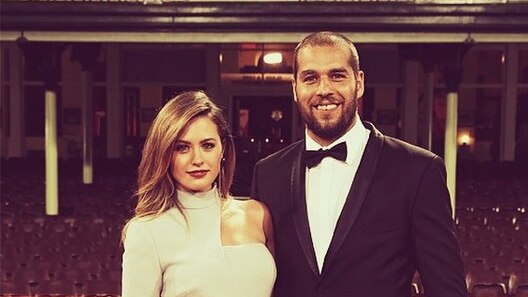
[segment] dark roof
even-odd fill
[[[528,33],[528,1],[502,1],[488,0],[470,4],[460,4],[461,1],[442,1],[442,5],[434,1],[421,0],[409,1],[402,0],[396,1],[308,1],[252,1],[254,2],[144,0],[118,1],[16,1],[2,0],[0,12],[0,30],[79,31],[150,32],[303,32],[323,30],[355,32],[437,32]]]

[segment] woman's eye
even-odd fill
[[[177,152],[183,153],[189,151],[189,146],[185,145],[183,145],[179,144],[181,145],[176,145],[176,148],[175,148]]]
[[[203,148],[209,150],[214,148],[215,146],[215,144],[213,143],[204,143],[203,146]]]

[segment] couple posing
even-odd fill
[[[382,134],[370,123],[361,121],[357,112],[358,100],[363,95],[365,76],[360,69],[358,52],[350,40],[338,33],[318,32],[307,36],[295,49],[293,65],[294,78],[292,83],[294,98],[306,126],[305,138],[258,162],[254,170],[251,200],[234,200],[229,195],[235,164],[234,146],[227,123],[214,103],[203,92],[186,92],[168,102],[154,120],[146,140],[139,169],[136,214],[125,226],[123,239],[124,243],[122,297],[146,296],[233,297],[284,297],[339,296],[400,297],[410,296],[411,281],[415,270],[419,271],[427,297],[462,297],[467,295],[462,264],[455,236],[443,162],[439,157],[427,151]]]

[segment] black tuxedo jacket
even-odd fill
[[[295,143],[257,163],[254,170],[251,196],[266,203],[272,214],[274,223],[276,259],[278,274],[274,292],[277,297],[345,296],[356,297],[401,297],[410,296],[412,279],[415,269],[419,272],[427,297],[467,297],[462,263],[454,229],[443,161],[433,153],[393,138],[382,135],[372,124],[365,122],[365,126],[372,131],[343,209],[340,216],[320,274],[318,270],[307,218],[305,195],[305,168],[303,161],[305,145],[304,140]]]

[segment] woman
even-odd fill
[[[272,255],[273,241],[271,218],[266,207],[255,200],[236,200],[229,196],[235,165],[235,150],[228,126],[219,109],[202,91],[183,93],[169,101],[161,110],[153,122],[145,142],[138,174],[137,204],[134,217],[127,223],[123,232],[124,251],[123,260],[122,297],[142,296],[237,297],[270,297],[276,272]]]

